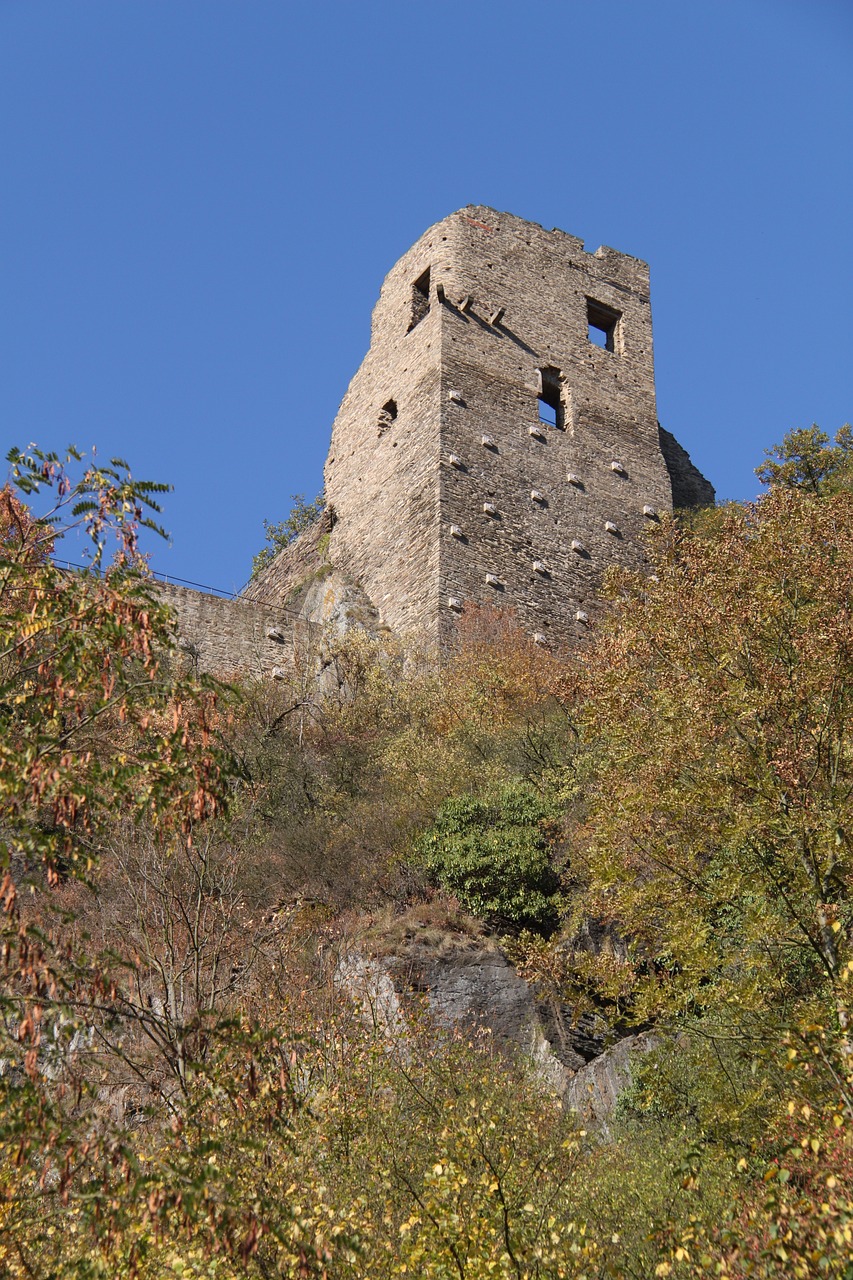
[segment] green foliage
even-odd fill
[[[853,750],[850,731],[853,711],[853,495],[847,482],[849,437],[843,432],[832,451],[823,437],[806,433],[773,451],[779,468],[766,467],[771,492],[753,507],[728,506],[690,524],[664,522],[649,546],[655,578],[619,573],[612,579],[613,613],[587,661],[577,713],[583,745],[584,804],[567,815],[566,836],[571,852],[571,909],[560,937],[526,948],[525,974],[576,1007],[604,1015],[612,1025],[655,1023],[662,1047],[641,1064],[611,1126],[625,1168],[643,1152],[666,1150],[670,1169],[681,1167],[692,1207],[679,1226],[675,1202],[652,1222],[651,1245],[635,1241],[620,1263],[627,1275],[849,1276],[851,1251],[851,1117],[850,978],[853,935]],[[606,1161],[591,1192],[593,1203],[607,1193]]]
[[[767,459],[755,470],[763,484],[773,487],[783,487],[815,494],[826,494],[850,487],[853,482],[853,429],[848,423],[839,428],[832,445],[829,436],[814,425],[809,428],[793,430],[786,434],[781,443],[767,452]]]
[[[546,824],[553,814],[534,788],[514,782],[486,799],[464,794],[443,803],[431,828],[419,837],[414,845],[419,862],[430,876],[474,914],[514,928],[547,929],[555,924],[559,906],[559,880],[553,865]]]
[[[339,1262],[335,1274],[344,1277],[392,1277],[416,1275],[445,1280],[458,1276],[582,1277],[601,1250],[576,1212],[575,1192],[583,1151],[583,1136],[553,1098],[545,1094],[523,1066],[494,1056],[484,1044],[442,1039],[434,1029],[413,1025],[406,1045],[391,1046],[352,1027],[345,1050],[347,1068],[312,1109],[323,1118],[311,1126],[311,1151],[321,1150],[326,1175],[337,1204],[359,1202],[362,1231],[353,1259]]]
[[[330,653],[323,690],[310,651],[285,680],[228,691],[184,675],[172,656],[172,624],[136,553],[136,532],[162,487],[136,483],[120,461],[101,468],[33,450],[11,454],[11,484],[0,492],[0,825],[3,855],[0,1015],[0,1271],[15,1280],[291,1277],[557,1280],[852,1277],[853,1057],[850,1045],[853,921],[853,631],[853,513],[847,428],[833,445],[815,429],[786,437],[761,470],[771,492],[753,507],[728,506],[686,523],[662,522],[649,547],[656,577],[615,575],[611,621],[578,659],[550,658],[495,610],[468,611],[457,650],[436,663],[393,642],[352,634]],[[639,1062],[606,1131],[588,1137],[520,1062],[419,1021],[417,996],[400,992],[408,1032],[384,1025],[381,1002],[342,988],[336,944],[365,946],[363,906],[372,903],[387,947],[441,945],[449,932],[472,948],[484,929],[423,884],[426,875],[490,925],[519,932],[511,951],[566,1031],[585,1014],[617,1033],[652,1024],[659,1047]],[[92,569],[72,576],[51,562],[57,536],[76,523],[90,530]],[[54,508],[37,521],[22,499],[54,494]]]
[[[659,1222],[655,1234],[658,1257],[654,1275],[697,1278],[711,1275],[735,1278],[807,1280],[818,1275],[847,1280],[853,1275],[853,1139],[851,1132],[853,1085],[849,1044],[835,1032],[815,1024],[792,1027],[778,1046],[765,1045],[765,1055],[781,1050],[774,1090],[759,1108],[766,1118],[761,1133],[747,1131],[740,1136],[741,1155],[732,1171],[728,1194],[720,1198],[716,1214],[700,1203],[688,1221]],[[699,1142],[691,1155],[691,1179],[698,1189],[707,1172],[707,1153]]]
[[[366,906],[378,892],[396,899],[419,879],[410,864],[402,864],[401,854],[430,822],[445,799],[460,793],[493,793],[513,780],[536,778],[546,793],[552,783],[566,790],[566,761],[575,749],[564,706],[554,689],[565,668],[505,622],[495,634],[466,635],[458,653],[447,656],[440,670],[431,657],[412,651],[405,653],[398,642],[353,631],[330,653],[335,690],[318,697],[313,669],[295,668],[289,680],[248,688],[228,735],[252,780],[240,799],[252,828],[257,865],[276,866],[279,892],[307,890],[339,906]]]
[[[325,508],[325,498],[321,492],[313,501],[306,501],[303,494],[292,495],[293,505],[287,517],[282,521],[275,523],[264,520],[266,544],[253,559],[251,577],[255,576],[273,560],[278,553],[286,547],[320,518]]]
[[[586,731],[597,751],[597,775],[588,792],[589,822],[573,865],[588,876],[587,910],[612,920],[632,940],[634,993],[647,1016],[709,1007],[734,1019],[773,1012],[782,1020],[818,994],[832,1003],[853,920],[850,804],[853,764],[849,733],[853,706],[853,493],[817,498],[779,486],[754,507],[719,511],[714,532],[665,526],[652,549],[657,583],[622,576],[616,627],[603,639],[589,665]]]
[[[156,594],[137,550],[137,532],[164,486],[134,481],[124,463],[88,464],[72,449],[65,459],[34,449],[10,452],[10,481],[0,508],[0,832],[2,966],[0,970],[0,1152],[4,1169],[15,1167],[15,1180],[2,1182],[0,1248],[8,1269],[13,1258],[20,1274],[68,1274],[64,1261],[47,1262],[60,1237],[52,1207],[74,1205],[82,1243],[110,1236],[113,1202],[138,1206],[146,1180],[120,1127],[105,1124],[98,1112],[98,1089],[105,1081],[105,1061],[89,1053],[100,1032],[117,1018],[136,963],[125,955],[126,968],[84,937],[63,899],[95,891],[117,823],[138,832],[153,824],[161,844],[190,847],[197,828],[225,810],[237,771],[217,735],[219,689],[170,668],[174,618]],[[62,533],[81,526],[88,536],[90,568],[77,574],[59,570],[49,554]],[[13,491],[40,497],[48,509],[36,520]],[[151,1012],[139,1003],[136,1031]]]
[[[227,797],[229,758],[211,736],[217,694],[211,681],[196,682],[166,671],[163,660],[172,642],[173,616],[157,596],[135,547],[144,507],[157,507],[150,495],[166,487],[133,481],[123,463],[87,467],[75,482],[55,455],[11,450],[12,478],[21,493],[55,493],[55,503],[38,521],[6,504],[7,525],[0,568],[0,855],[4,869],[20,858],[55,882],[60,865],[64,874],[85,874],[97,862],[102,823],[118,818],[154,820],[188,833],[193,823],[217,811]],[[43,551],[66,529],[83,524],[88,535],[92,567],[83,573],[62,572]],[[114,558],[104,563],[108,539],[114,539]]]

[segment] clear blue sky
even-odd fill
[[[853,214],[853,3],[842,0],[307,0],[0,0],[0,405],[6,444],[90,447],[127,457],[138,475],[175,484],[164,514],[174,544],[154,551],[154,568],[227,589],[240,586],[263,539],[262,519],[286,515],[292,493],[316,494],[336,407],[368,344],[370,312],[386,270],[429,225],[467,202],[489,204],[651,262],[659,412],[724,497],[749,498],[759,487],[751,471],[787,429],[816,422],[833,433],[852,414],[851,297]]]

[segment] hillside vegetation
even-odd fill
[[[506,613],[467,609],[455,650],[442,658],[353,632],[320,682],[309,668],[273,684],[224,684],[192,674],[175,656],[172,621],[138,558],[137,529],[156,519],[158,486],[136,483],[125,466],[14,450],[0,504],[0,838],[3,947],[0,1034],[0,1273],[17,1279],[306,1277],[446,1280],[853,1276],[853,874],[853,436],[845,427],[832,442],[815,428],[790,433],[758,469],[768,492],[758,501],[661,521],[649,539],[650,574],[613,574],[606,619],[582,651],[552,655],[531,644]],[[390,948],[410,930],[500,941],[523,976],[611,1038],[651,1028],[658,1047],[638,1061],[605,1132],[584,1130],[523,1059],[496,1052],[485,1036],[442,1033],[414,1013],[404,1034],[366,1015],[335,967],[340,949],[369,936]],[[77,524],[90,535],[91,570],[68,575],[51,560],[57,536]]]

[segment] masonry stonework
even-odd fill
[[[278,605],[228,598],[168,583],[158,582],[157,591],[177,615],[180,644],[185,660],[202,671],[214,672],[223,677],[240,676],[254,678],[271,675],[272,670],[289,662],[292,645],[290,619]],[[271,638],[274,631],[280,638]]]
[[[714,492],[672,436],[659,430],[656,413],[648,266],[606,247],[589,254],[579,239],[481,206],[469,206],[433,226],[393,268],[384,282],[373,317],[370,349],[344,398],[335,422],[325,474],[327,500],[335,517],[328,551],[333,564],[359,582],[392,630],[449,639],[459,612],[472,602],[508,607],[540,642],[571,642],[583,634],[603,572],[610,564],[642,564],[642,530],[676,502],[694,506],[713,501]]]
[[[348,388],[336,418],[325,472],[326,514],[254,577],[238,603],[198,601],[173,593],[182,632],[202,637],[200,664],[207,668],[268,673],[276,657],[266,633],[271,625],[293,626],[294,611],[317,626],[376,625],[441,644],[451,641],[460,614],[476,603],[508,608],[538,644],[574,644],[586,634],[603,574],[609,565],[643,565],[643,531],[665,511],[713,503],[715,491],[657,419],[648,265],[604,246],[588,253],[580,239],[483,206],[468,206],[431,227],[388,273],[373,311],[370,349]]]
[[[331,514],[327,509],[323,514],[253,576],[241,594],[241,598],[256,602],[289,606],[307,582],[328,567],[327,550],[332,523]]]

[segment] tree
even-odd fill
[[[819,991],[846,1005],[838,980],[846,960],[851,928],[851,791],[853,780],[850,722],[853,699],[853,493],[817,498],[781,486],[752,507],[721,510],[712,533],[666,525],[651,548],[656,581],[622,575],[616,625],[602,639],[589,665],[587,732],[601,760],[589,822],[589,867],[599,908],[633,936],[637,979],[652,1007],[746,1005],[776,1014]]]
[[[845,423],[836,434],[834,444],[830,445],[829,436],[814,425],[809,428],[793,430],[786,434],[781,443],[766,452],[768,459],[755,470],[763,484],[773,487],[784,487],[815,494],[831,493],[850,486],[853,479],[853,428]]]
[[[0,1242],[7,1272],[54,1274],[50,1236],[59,1232],[56,1213],[73,1203],[80,1232],[109,1248],[124,1214],[138,1215],[151,1183],[122,1127],[109,1123],[98,1103],[99,1073],[85,1071],[94,1025],[116,1016],[125,961],[97,953],[62,907],[61,884],[78,881],[97,889],[100,865],[119,822],[141,831],[155,825],[161,838],[191,844],[200,828],[226,807],[235,776],[233,761],[216,736],[221,692],[212,682],[185,676],[171,664],[174,618],[158,597],[137,548],[139,527],[155,528],[156,498],[167,486],[135,481],[124,462],[85,463],[73,449],[63,458],[31,448],[9,452],[10,480],[0,504],[0,826],[2,962],[0,992],[0,1163],[15,1176],[3,1179]],[[54,543],[73,527],[87,533],[88,567],[79,573],[61,570],[50,557]],[[192,1219],[201,1194],[197,1180],[164,1192],[164,1207],[180,1196]],[[34,497],[47,507],[35,518],[23,500]]]
[[[325,509],[325,498],[322,492],[312,501],[308,503],[302,494],[292,495],[293,506],[285,520],[275,523],[265,520],[263,521],[267,545],[253,558],[251,576],[254,577],[272,561],[278,553],[288,546],[302,533],[316,523]]]
[[[136,547],[139,527],[159,528],[143,510],[159,510],[153,497],[167,487],[133,480],[125,464],[115,460],[108,468],[91,464],[75,482],[65,467],[80,456],[73,452],[62,462],[55,454],[10,452],[12,480],[23,495],[55,494],[54,504],[37,520],[7,488],[0,579],[0,818],[5,839],[0,852],[7,869],[14,860],[45,870],[49,884],[66,874],[85,874],[97,862],[99,822],[120,812],[170,822],[185,831],[217,810],[226,795],[227,766],[211,732],[216,696],[212,683],[180,677],[168,667],[174,627],[172,614],[159,598]],[[55,540],[81,525],[88,536],[89,567],[78,574],[61,570],[49,556]],[[112,560],[107,557],[107,540],[115,542]]]
[[[672,1210],[660,1218],[658,1262],[637,1273],[666,1276],[850,1274],[849,1130],[853,1115],[850,995],[853,893],[853,494],[830,469],[801,484],[793,467],[756,505],[724,507],[691,524],[665,520],[650,542],[651,576],[618,572],[611,580],[612,614],[587,657],[579,697],[585,808],[566,817],[571,879],[563,934],[528,957],[528,974],[557,982],[577,1007],[604,1010],[611,1024],[655,1025],[662,1049],[635,1069],[635,1086],[626,1102],[622,1160],[654,1141],[680,1144],[684,1186],[695,1199],[691,1222],[678,1225]],[[592,921],[623,947],[583,948],[582,924]],[[717,1169],[731,1185],[731,1206],[707,1198]]]

